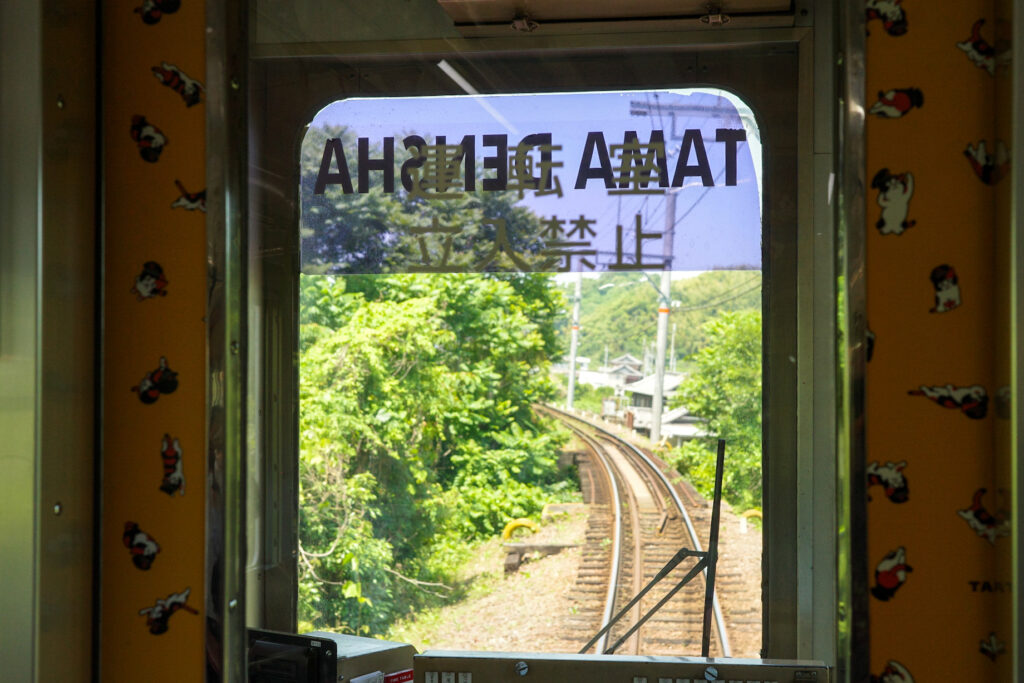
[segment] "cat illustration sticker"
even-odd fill
[[[983,419],[987,416],[988,398],[987,393],[984,387],[980,385],[974,385],[963,387],[948,384],[943,386],[921,386],[916,390],[909,390],[908,394],[914,396],[924,396],[935,402],[942,407],[950,409],[959,409],[967,417],[973,419]]]
[[[979,642],[979,652],[987,657],[994,662],[1001,655],[1005,653],[1005,643],[999,639],[994,632],[990,632],[989,636]]]
[[[148,261],[143,264],[142,270],[136,277],[131,292],[141,301],[159,296],[166,296],[168,281],[160,264],[154,261]]]
[[[203,86],[199,81],[190,77],[176,66],[167,62],[161,62],[160,66],[154,66],[151,70],[158,81],[180,95],[186,106],[190,107],[200,103]]]
[[[961,295],[957,273],[953,267],[944,263],[934,268],[929,275],[934,291],[934,306],[930,309],[930,313],[945,313],[958,308],[961,304]]]
[[[885,668],[877,675],[872,675],[870,679],[871,683],[914,683],[914,679],[906,667],[898,661],[893,660],[889,660]]]
[[[151,404],[156,402],[161,394],[171,394],[178,388],[178,374],[169,368],[165,357],[161,357],[157,368],[147,374],[141,381],[139,385],[132,387],[132,391],[138,394],[140,401],[145,404]]]
[[[881,208],[881,215],[876,223],[876,227],[882,235],[900,235],[907,229],[915,225],[916,221],[908,219],[909,207],[914,191],[914,177],[909,171],[901,174],[892,174],[888,168],[883,168],[876,173],[872,181],[871,188],[878,191],[877,203]]]
[[[980,140],[975,147],[969,143],[963,152],[976,176],[984,183],[988,185],[993,185],[999,182],[1009,172],[1009,155],[1005,145],[1001,140],[996,142],[994,157],[986,148],[986,140]]]
[[[148,25],[152,25],[158,23],[165,14],[171,14],[177,12],[180,7],[181,0],[144,0],[142,4],[135,8],[134,12],[140,14],[144,23]]]
[[[997,538],[1008,536],[1010,532],[1010,521],[1004,511],[997,511],[995,515],[988,511],[981,500],[988,491],[984,488],[979,488],[973,495],[971,505],[966,509],[957,511],[958,516],[962,518],[977,535],[987,540],[994,545]]]
[[[866,0],[866,21],[880,20],[888,35],[896,37],[904,35],[908,29],[907,19],[901,4],[902,0]]]
[[[894,503],[903,503],[909,501],[909,486],[903,471],[907,465],[907,461],[901,461],[897,463],[888,462],[883,467],[876,460],[867,465],[868,487],[881,486],[887,499]]]
[[[147,617],[147,626],[150,633],[154,635],[159,635],[164,633],[168,630],[170,617],[179,611],[183,610],[192,614],[198,614],[198,611],[187,604],[191,588],[187,588],[179,593],[172,593],[167,598],[157,599],[154,605],[139,610],[139,615]]]
[[[180,181],[175,180],[175,185],[179,192],[179,197],[171,204],[171,208],[182,208],[189,211],[195,211],[206,212],[206,189],[193,193],[189,192]]]
[[[972,26],[970,35],[966,40],[956,43],[957,47],[963,51],[971,62],[988,72],[990,76],[995,76],[995,48],[981,36],[981,27],[985,24],[985,19],[978,19]]]
[[[131,138],[135,141],[142,159],[151,163],[157,163],[164,147],[167,143],[167,139],[159,128],[149,123],[143,115],[135,115],[132,119],[130,131]]]
[[[156,556],[160,551],[160,547],[155,540],[139,528],[137,523],[129,521],[124,524],[123,541],[124,545],[129,549],[132,561],[135,566],[142,570],[149,570]]]
[[[178,439],[165,434],[161,443],[161,456],[163,468],[163,478],[159,489],[172,497],[176,492],[179,496],[184,496],[185,488],[185,479],[183,473],[182,450]]]
[[[922,90],[911,87],[878,92],[878,100],[869,108],[869,113],[880,117],[893,119],[903,117],[913,109],[922,107],[924,103],[924,98]]]
[[[889,552],[877,565],[875,571],[875,584],[871,589],[872,595],[880,601],[889,601],[903,585],[912,569],[906,562],[905,550],[902,546]]]

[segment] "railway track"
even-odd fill
[[[587,448],[578,463],[584,499],[590,510],[581,563],[572,595],[580,607],[568,622],[581,646],[617,613],[665,566],[681,547],[702,550],[701,530],[708,527],[711,513],[684,488],[674,485],[664,471],[665,464],[599,427],[556,409],[542,408],[544,412],[562,421]],[[686,585],[614,651],[621,654],[700,654],[706,578],[700,577]],[[697,560],[689,559],[682,562],[635,605],[594,645],[593,652],[602,653],[619,641],[636,622],[670,592]],[[726,625],[715,597],[710,656],[731,655]]]

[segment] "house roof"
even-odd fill
[[[637,381],[625,385],[624,390],[629,392],[653,396],[655,389],[656,375],[650,375]],[[664,377],[663,391],[664,395],[669,395],[673,393],[681,383],[683,379],[683,375],[666,373]]]
[[[703,424],[697,423],[665,423],[663,420],[662,427],[662,435],[667,437],[676,436],[686,439],[708,436]]]
[[[662,424],[671,423],[686,424],[695,422],[699,419],[691,415],[687,408],[683,407],[677,407],[664,413],[662,420]]]

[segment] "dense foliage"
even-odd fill
[[[303,276],[301,289],[300,538],[300,619],[308,625],[362,633],[381,633],[395,617],[432,600],[453,597],[442,584],[450,580],[454,562],[468,541],[494,535],[511,518],[537,516],[544,503],[566,498],[575,487],[557,472],[558,440],[532,412],[531,403],[551,397],[547,358],[559,355],[553,321],[565,303],[546,275],[449,275]]]
[[[723,490],[725,499],[740,509],[760,507],[762,490],[762,327],[760,311],[726,313],[704,325],[708,340],[707,345],[691,357],[694,369],[681,386],[672,404],[685,406],[692,413],[706,419],[706,431],[711,437],[687,442],[671,455],[675,465],[704,495],[713,492],[716,442],[719,437],[727,441]]]

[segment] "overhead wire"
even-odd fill
[[[761,289],[762,285],[759,281],[757,284],[732,296],[725,299],[709,302],[702,304],[681,308],[673,309],[672,313],[681,313],[709,308],[720,306],[740,298],[757,290]]]

